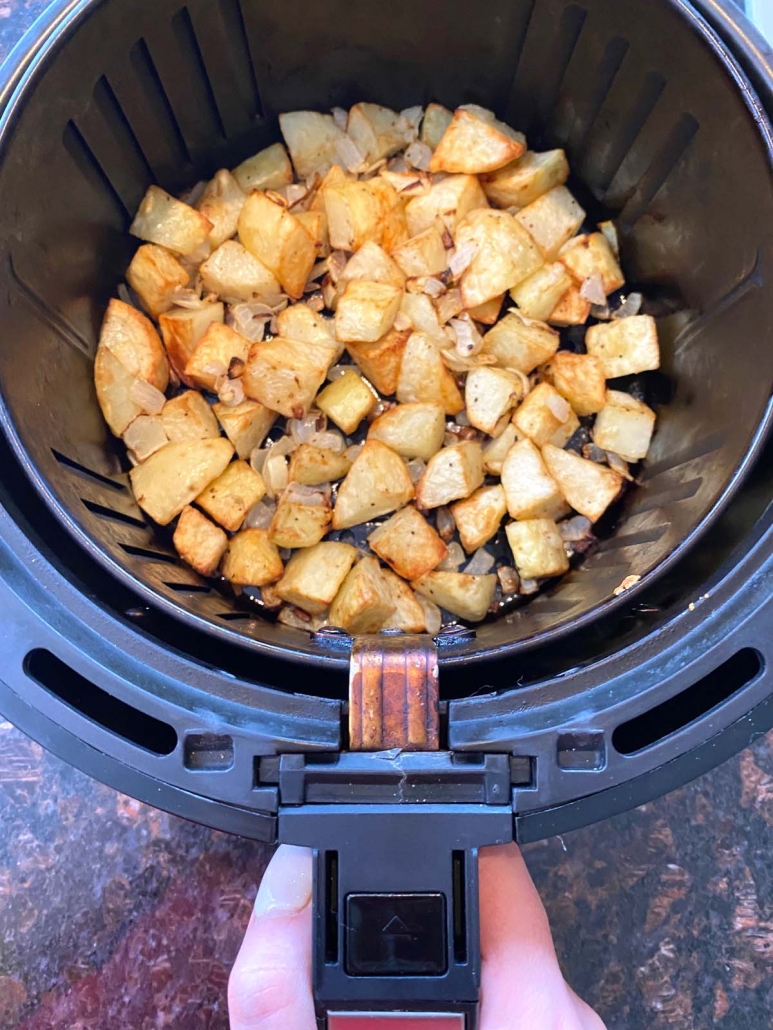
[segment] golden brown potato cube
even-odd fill
[[[178,376],[183,378],[185,367],[197,345],[211,324],[224,322],[224,305],[218,302],[196,309],[174,308],[159,317],[160,330],[170,364]]]
[[[600,232],[589,234],[582,234],[569,240],[561,249],[558,257],[579,284],[595,275],[600,277],[604,293],[608,295],[624,285],[625,279],[617,259],[604,235]]]
[[[365,376],[382,395],[391,396],[396,392],[402,359],[411,331],[409,330],[400,331],[393,328],[380,339],[374,342],[357,343],[349,342],[346,347],[350,355]]]
[[[208,485],[196,499],[196,503],[209,515],[226,529],[233,532],[239,529],[251,508],[265,496],[266,490],[262,477],[243,460],[236,460],[230,464],[220,476]]]
[[[581,295],[579,287],[572,285],[563,295],[561,299],[549,316],[547,320],[551,325],[565,327],[586,324],[591,312],[591,303]]]
[[[483,449],[484,471],[488,474],[497,476],[501,475],[503,463],[510,450],[519,437],[517,431],[513,423],[508,423],[501,435],[486,443]]]
[[[523,379],[514,373],[499,368],[488,366],[479,366],[470,370],[467,376],[465,387],[465,399],[467,416],[471,425],[492,436],[498,435],[497,430],[502,419],[507,416],[523,398],[524,390]]]
[[[368,439],[380,441],[402,456],[409,459],[420,458],[427,461],[442,448],[445,432],[445,410],[442,404],[426,403],[404,403],[390,409],[380,416],[372,423],[368,433]]]
[[[496,575],[477,576],[455,572],[436,572],[427,574],[411,584],[415,591],[451,613],[466,621],[478,622],[485,618],[493,601],[498,580]]]
[[[142,412],[142,408],[133,398],[132,392],[136,379],[107,347],[98,347],[94,364],[94,376],[96,393],[103,416],[114,435],[122,436],[127,429]]]
[[[396,606],[392,599],[392,593],[376,557],[366,557],[352,568],[345,580],[330,609],[329,624],[342,628],[353,635],[378,632],[384,624],[396,611]]]
[[[276,303],[282,291],[280,284],[272,272],[236,240],[227,240],[201,264],[200,273],[204,287],[209,292],[216,294],[229,303],[245,302],[257,298],[263,299],[269,303]]]
[[[270,270],[290,297],[297,300],[302,296],[312,268],[316,260],[315,244],[300,222],[285,208],[271,200],[265,193],[253,192],[246,200],[239,219],[238,229],[241,242],[253,256]]]
[[[468,309],[468,313],[475,321],[480,322],[486,325],[494,325],[498,320],[505,294],[503,293],[482,304]]]
[[[528,439],[514,443],[504,460],[501,472],[501,481],[504,489],[510,516],[517,519],[558,518],[567,513],[566,504],[557,484],[551,476],[538,448]]]
[[[295,216],[313,240],[317,257],[321,258],[330,254],[330,245],[327,221],[327,217],[324,211],[304,211],[295,213]]]
[[[538,579],[563,575],[569,570],[569,561],[560,531],[552,519],[535,519],[510,523],[505,529],[518,573],[524,579]]]
[[[586,349],[600,360],[607,378],[613,378],[660,368],[660,354],[657,327],[654,319],[648,315],[638,315],[592,326],[586,333]]]
[[[564,447],[579,426],[579,421],[569,402],[548,383],[540,383],[529,393],[515,413],[512,420],[517,429],[522,436],[532,440],[539,448],[546,443],[551,443],[558,447]]]
[[[368,239],[362,246],[349,260],[338,282],[339,290],[351,280],[361,280],[386,284],[402,290],[405,283],[405,276],[397,264],[378,243]]]
[[[585,212],[565,186],[558,186],[543,194],[516,214],[515,218],[531,235],[539,246],[546,260],[554,260],[562,246],[578,231],[585,218]]]
[[[143,244],[137,251],[126,273],[127,282],[136,292],[146,310],[155,317],[173,308],[172,296],[178,288],[187,286],[190,280],[190,275],[175,256],[165,248],[152,244]]]
[[[572,407],[579,416],[588,416],[599,412],[606,402],[606,386],[603,368],[599,360],[588,354],[576,354],[566,351],[558,351],[543,371],[544,377]]]
[[[439,350],[428,336],[421,332],[413,332],[408,340],[402,358],[396,393],[398,401],[404,404],[417,402],[422,403],[441,404],[448,415],[455,415],[464,409],[464,402],[454,378],[443,362]]]
[[[245,392],[248,397],[289,418],[302,418],[307,414],[318,391],[324,382],[332,357],[331,349],[327,346],[276,337],[272,340],[254,344],[250,347],[242,379]]]
[[[434,225],[408,240],[394,250],[392,256],[406,276],[413,277],[438,275],[448,267],[448,258],[441,231]]]
[[[298,303],[287,306],[277,317],[277,335],[297,342],[318,345],[329,349],[331,365],[340,359],[344,351],[344,345],[335,339],[335,321],[314,311],[307,304]]]
[[[281,599],[313,615],[320,615],[326,611],[337,595],[357,556],[356,548],[341,542],[323,541],[310,548],[297,551],[290,560],[281,579],[275,589]]]
[[[378,176],[367,181],[369,186],[378,199],[381,206],[382,216],[382,231],[379,241],[386,251],[391,252],[409,238],[405,208],[403,200],[391,184],[382,177]]]
[[[560,341],[559,335],[545,324],[525,318],[517,311],[511,310],[484,337],[483,353],[493,355],[496,359],[499,366],[528,375],[537,367],[550,359],[557,351]]]
[[[221,435],[215,415],[201,394],[193,390],[188,390],[165,403],[161,416],[168,441],[179,442],[187,440],[214,439]]]
[[[406,146],[405,128],[398,113],[388,108],[372,103],[358,103],[350,109],[347,126],[347,135],[352,139],[368,165],[390,156]]]
[[[374,342],[381,339],[392,327],[402,299],[402,291],[395,287],[386,284],[354,280],[348,283],[338,303],[335,319],[335,329],[338,340],[344,342]]]
[[[164,391],[168,384],[168,362],[159,336],[149,319],[130,305],[113,298],[109,303],[100,333],[99,347],[108,349],[130,374]]]
[[[329,449],[317,447],[310,444],[301,444],[292,454],[290,458],[289,477],[290,481],[305,485],[312,486],[335,481],[344,477],[348,472],[351,466],[351,462],[348,458]]]
[[[219,377],[226,374],[233,359],[245,360],[250,346],[249,341],[229,327],[218,322],[212,322],[194,350],[184,370],[185,378],[201,389],[212,391],[216,390],[216,382]]]
[[[247,400],[235,406],[228,406],[219,402],[213,405],[212,409],[228,438],[234,446],[239,458],[248,459],[254,449],[261,446],[277,417],[277,413],[255,401]]]
[[[442,449],[431,458],[416,487],[417,506],[426,510],[442,506],[453,501],[467,497],[482,484],[484,477],[482,451],[480,444],[470,441],[465,441]]]
[[[451,122],[436,147],[430,162],[430,172],[477,174],[494,171],[522,155],[526,149],[525,138],[514,133],[492,116],[488,119],[480,118],[481,108],[474,112],[464,108],[458,108]]]
[[[511,289],[510,295],[523,315],[528,318],[543,321],[548,320],[555,310],[568,290],[574,285],[572,277],[560,261],[545,265],[519,284]]]
[[[527,231],[507,212],[490,209],[479,209],[468,213],[457,226],[455,240],[457,251],[469,243],[477,248],[471,262],[462,275],[461,283],[462,299],[465,307],[472,308],[491,300],[525,279],[543,265],[543,257]]]
[[[374,392],[355,371],[347,371],[331,383],[317,396],[316,405],[338,426],[348,435],[353,434],[362,421],[374,408],[378,399]]]
[[[236,234],[239,216],[247,195],[230,171],[221,168],[215,175],[206,188],[197,206],[199,210],[213,225],[209,238],[212,247],[216,248]]]
[[[277,581],[282,577],[284,569],[283,563],[277,547],[269,538],[267,530],[262,529],[244,529],[232,537],[222,563],[221,571],[225,579],[235,585],[260,587]]]
[[[543,459],[548,470],[570,507],[593,522],[597,521],[619,494],[623,482],[621,477],[610,469],[580,457],[573,453],[548,444],[543,449]]]
[[[182,511],[173,536],[173,543],[180,556],[202,576],[211,576],[215,573],[228,546],[228,538],[225,532],[193,507],[188,506]]]
[[[324,192],[324,200],[331,246],[335,249],[347,251],[357,251],[368,241],[382,244],[384,232],[384,212],[381,198],[372,187],[374,180],[363,182],[352,180],[343,180],[326,188]]]
[[[656,416],[654,411],[645,404],[624,392],[609,390],[606,396],[606,403],[597,416],[593,430],[593,439],[595,444],[602,449],[617,454],[627,461],[636,462],[646,457],[654,429]]]
[[[443,346],[448,346],[448,339],[440,323],[437,307],[432,299],[427,295],[406,292],[403,296],[400,308],[400,314],[406,318],[417,331],[424,333]]]
[[[332,518],[332,511],[328,503],[316,505],[308,504],[293,499],[291,492],[287,491],[280,499],[269,529],[269,537],[279,548],[308,548],[318,544],[329,530]]]
[[[407,633],[422,633],[427,630],[425,609],[418,601],[412,589],[398,576],[390,570],[382,570],[382,574],[389,588],[392,602],[395,606],[395,612],[382,624],[382,629],[395,629]]]
[[[130,479],[137,503],[152,519],[161,525],[166,525],[197,497],[205,487],[222,473],[230,461],[233,454],[233,448],[229,441],[220,438],[170,443],[152,455],[147,461],[131,470]]]
[[[411,199],[406,206],[407,229],[411,238],[438,223],[453,234],[457,225],[469,211],[488,207],[488,202],[476,177],[472,175],[457,175],[448,177],[433,184],[427,193]]]
[[[294,111],[278,115],[280,128],[290,153],[297,176],[301,179],[307,179],[315,172],[322,174],[338,159],[336,145],[345,135],[335,122],[332,115],[309,111]]]
[[[519,158],[496,171],[481,176],[481,185],[489,201],[495,206],[502,208],[525,207],[550,190],[565,183],[569,174],[569,166],[564,150],[558,149],[540,153],[528,151]]]
[[[262,150],[257,154],[246,160],[233,171],[233,175],[243,192],[247,194],[254,190],[279,190],[293,182],[293,170],[285,147],[279,142]]]
[[[156,186],[151,186],[142,201],[130,229],[131,234],[145,241],[165,247],[175,253],[185,255],[193,253],[207,241],[213,224],[202,214],[183,202],[175,198]]]
[[[434,151],[453,119],[453,112],[442,105],[433,102],[427,106],[421,126],[420,139]]]
[[[496,535],[501,523],[507,512],[507,506],[504,490],[501,485],[480,487],[471,496],[452,505],[451,510],[458,529],[462,546],[470,554],[483,546]]]
[[[408,506],[399,511],[386,522],[378,527],[368,538],[368,543],[373,551],[400,576],[406,579],[415,579],[436,568],[448,555],[448,549],[439,536],[414,506]]]
[[[409,474],[401,457],[377,440],[368,440],[355,460],[346,478],[339,487],[333,518],[333,529],[344,529],[375,519],[397,510],[407,504],[414,497],[414,487]]]

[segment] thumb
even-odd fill
[[[283,845],[274,854],[261,883],[248,929],[230,976],[228,995],[231,1030],[314,1030],[316,1025],[311,988],[311,940],[312,854],[309,849]]]

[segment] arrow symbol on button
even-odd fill
[[[399,916],[394,915],[382,930],[383,934],[391,936],[412,936],[412,932],[406,925]]]

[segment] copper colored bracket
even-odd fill
[[[438,750],[439,744],[438,657],[432,638],[428,636],[404,636],[373,635],[355,638],[351,655],[349,697],[349,746],[352,751],[378,751],[396,748],[415,751]]]

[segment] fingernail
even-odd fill
[[[281,845],[273,857],[267,868],[259,888],[253,912],[256,917],[271,913],[287,914],[299,911],[310,903],[312,892],[312,853],[310,849],[288,845]]]

